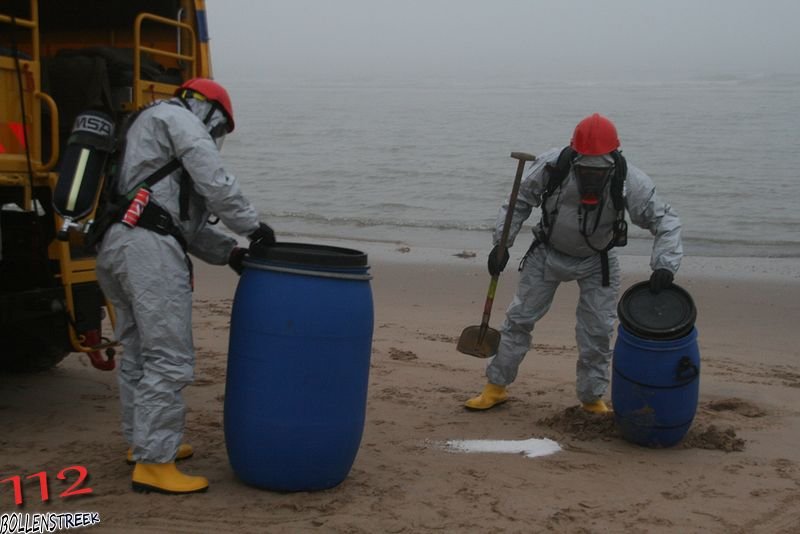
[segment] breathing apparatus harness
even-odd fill
[[[91,246],[97,244],[111,225],[123,221],[127,211],[143,189],[149,192],[155,184],[178,169],[183,169],[180,177],[179,194],[179,209],[181,222],[189,220],[189,204],[192,188],[191,177],[177,157],[171,160],[141,181],[124,195],[116,192],[113,179],[122,169],[127,140],[127,133],[130,127],[144,110],[156,105],[165,104],[180,105],[170,101],[158,101],[131,114],[126,120],[118,135],[118,147],[116,152],[118,156],[111,166],[109,183],[104,191],[105,201],[101,197],[102,210],[87,236],[86,243]],[[135,226],[147,229],[163,235],[171,235],[177,240],[186,253],[189,245],[167,210],[148,200],[141,209],[135,222]]]
[[[595,248],[588,239],[593,236],[598,226],[602,212],[605,206],[605,195],[600,194],[598,204],[580,204],[578,210],[579,230],[589,248],[601,255],[602,285],[607,288],[610,284],[610,279],[608,259],[608,251],[617,246],[621,247],[627,245],[627,224],[625,220],[625,209],[623,193],[625,180],[627,176],[627,162],[618,149],[610,153],[614,163],[610,179],[610,195],[616,215],[611,239],[604,248]],[[523,259],[523,264],[528,255],[541,243],[548,244],[553,231],[552,218],[558,214],[558,200],[553,211],[548,213],[546,206],[547,200],[554,194],[560,197],[562,184],[574,166],[578,153],[568,145],[560,153],[555,163],[547,163],[545,167],[547,179],[540,203],[542,213],[540,227],[542,231],[537,233],[533,243]],[[588,212],[596,211],[594,226],[589,231],[588,224]]]

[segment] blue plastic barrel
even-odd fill
[[[644,282],[631,287],[623,296],[618,307],[620,322],[613,358],[612,401],[616,422],[624,439],[636,444],[651,447],[669,447],[678,443],[687,433],[693,421],[697,409],[699,390],[700,357],[697,341],[697,331],[694,325],[696,310],[690,296],[682,289],[675,285],[657,295],[650,292],[648,283]]]
[[[247,259],[236,291],[232,311],[224,411],[224,431],[229,461],[236,475],[247,484],[276,491],[311,491],[334,487],[346,478],[356,457],[364,427],[373,327],[373,303],[366,255],[355,250],[317,245],[278,243],[264,257]]]
[[[615,347],[612,384],[612,403],[617,424],[624,438],[630,442],[649,447],[669,447],[678,443],[687,433],[693,421],[698,403],[700,363],[696,329],[692,329],[688,336],[675,340],[646,340],[629,333],[624,327],[620,325]]]

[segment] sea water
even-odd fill
[[[312,236],[319,239],[347,238],[453,249],[488,251],[498,208],[509,196],[516,168],[512,150],[538,154],[552,147],[567,145],[576,122],[595,111],[606,115],[617,123],[624,156],[654,179],[658,193],[671,204],[682,220],[686,255],[800,257],[800,215],[795,207],[800,199],[798,120],[800,116],[800,80],[770,77],[660,82],[587,82],[415,80],[285,80],[268,79],[228,81],[235,104],[238,128],[226,141],[223,153],[229,170],[239,178],[242,188],[280,236]],[[649,233],[631,225],[628,254],[648,254],[652,242]],[[537,208],[520,234],[521,249],[530,243],[529,227],[540,218]]]

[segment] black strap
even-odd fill
[[[124,196],[129,200],[133,200],[140,188],[145,187],[150,189],[158,182],[165,177],[182,167],[181,161],[176,158],[170,161],[138,184]]]
[[[141,214],[136,226],[150,230],[160,234],[173,236],[180,244],[185,253],[188,249],[188,243],[174,222],[169,212],[152,202],[148,202]]]
[[[573,162],[577,154],[569,145],[560,152],[555,164],[548,163],[545,167],[545,172],[547,175],[547,181],[540,199],[542,226],[545,231],[544,241],[547,242],[552,231],[552,227],[550,219],[550,215],[547,211],[546,206],[547,201],[555,191],[559,189],[561,185],[569,173]],[[556,201],[556,206],[552,215],[557,215],[558,205]]]
[[[602,277],[602,287],[610,287],[610,278],[608,254],[608,249],[600,252],[601,263]]]
[[[543,193],[543,200],[549,197],[563,182],[570,171],[577,154],[569,145],[560,152],[555,164],[550,163],[546,164],[546,170],[548,174],[548,180],[545,185],[545,189]]]
[[[179,216],[181,221],[189,221],[189,206],[192,189],[191,175],[184,169],[180,176],[179,197]]]
[[[611,196],[614,207],[618,212],[624,212],[624,186],[627,175],[627,162],[625,158],[618,149],[611,153],[615,166],[615,172],[611,182]]]
[[[520,273],[523,269],[528,258],[532,255],[534,251],[542,242],[535,237],[532,243],[521,260],[519,264],[518,270]]]

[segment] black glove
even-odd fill
[[[650,278],[650,291],[656,294],[660,293],[664,289],[668,288],[672,284],[674,277],[673,272],[663,268],[654,270]]]
[[[489,255],[488,260],[488,270],[491,276],[498,276],[504,269],[509,259],[509,253],[507,248],[503,246],[500,261],[497,258],[497,252],[501,245],[495,245]]]
[[[238,275],[242,274],[244,268],[243,263],[244,258],[247,256],[248,250],[245,248],[236,246],[238,247],[234,247],[229,256],[228,264]]]
[[[250,240],[249,250],[252,255],[257,257],[264,254],[268,248],[276,242],[274,231],[265,223],[261,222],[258,229],[248,236]]]

